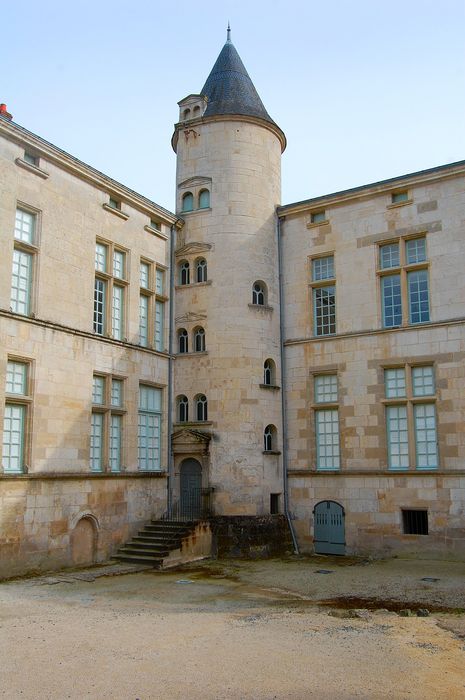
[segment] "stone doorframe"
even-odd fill
[[[179,500],[180,496],[180,471],[181,463],[186,459],[191,458],[197,460],[200,464],[202,468],[202,489],[210,487],[210,457],[209,446],[211,438],[211,434],[193,429],[189,428],[184,428],[173,432],[171,441],[174,471],[173,478],[172,491],[173,503]]]

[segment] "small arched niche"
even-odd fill
[[[84,566],[94,564],[96,560],[97,546],[97,523],[94,517],[90,515],[85,515],[79,519],[72,531],[70,536],[71,548],[71,558],[73,566]]]

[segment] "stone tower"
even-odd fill
[[[283,504],[279,278],[276,221],[276,207],[280,202],[280,158],[286,144],[284,134],[269,116],[235,48],[229,36],[200,94],[191,94],[179,102],[180,116],[171,142],[177,155],[177,212],[186,222],[177,240],[175,254],[175,348],[174,391],[176,412],[173,432],[174,476],[173,498],[188,499],[193,488],[213,489],[214,512],[219,515],[256,515],[282,511]]]

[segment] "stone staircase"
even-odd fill
[[[152,520],[149,524],[145,525],[143,529],[126,544],[118,550],[111,558],[123,562],[129,562],[137,564],[144,564],[162,569],[164,560],[174,550],[180,550],[184,538],[191,536],[196,527],[196,521],[184,521]]]

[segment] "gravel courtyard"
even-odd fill
[[[173,699],[197,700],[347,699],[407,698],[411,699],[465,698],[465,563],[395,560],[368,562],[338,558],[313,557],[253,562],[204,562],[161,574],[150,570],[124,574],[124,567],[115,565],[0,583],[0,697],[29,700],[96,699],[130,700]],[[417,610],[429,609],[430,616],[418,617]],[[399,610],[411,609],[411,616],[399,616]]]

